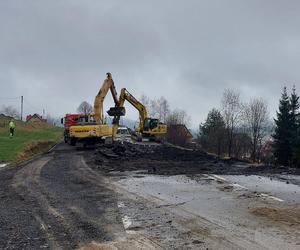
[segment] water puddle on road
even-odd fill
[[[285,180],[279,180],[272,178],[254,175],[247,176],[241,175],[221,175],[220,177],[224,178],[225,180],[234,184],[235,185],[239,185],[253,192],[261,193],[263,197],[271,196],[274,200],[283,201],[294,203],[300,203],[300,186],[292,184]]]
[[[136,177],[136,173],[118,181],[119,185],[131,192],[150,200],[163,207],[178,208],[180,207],[194,214],[200,215],[222,224],[225,223],[228,217],[240,219],[248,212],[248,203],[260,202],[264,205],[264,200],[279,203],[296,204],[300,202],[300,187],[293,184],[288,184],[285,182],[260,176],[228,175],[197,175],[190,177],[184,175],[170,176],[147,175],[142,178]],[[238,197],[249,197],[248,201]],[[238,207],[245,207],[242,209],[235,209]]]
[[[218,185],[213,178],[209,178],[206,176],[199,176],[191,178],[184,175],[170,176],[165,176],[149,175],[142,178],[137,178],[133,176],[128,176],[128,178],[119,180],[119,185],[129,191],[156,203],[160,207],[167,207],[171,209],[183,208],[190,213],[207,217],[214,221],[225,223],[224,217],[225,211],[233,211],[238,202],[234,202],[234,198],[229,192],[220,192],[217,188]]]
[[[271,245],[273,249],[281,249],[287,243],[284,237],[293,237],[287,235],[291,234],[283,230],[278,234],[264,229],[265,221],[255,214],[251,213],[253,208],[264,207],[271,205],[282,205],[299,203],[300,186],[285,183],[287,182],[259,176],[250,176],[212,175],[208,174],[189,176],[182,175],[172,176],[146,175],[143,176],[136,173],[128,173],[123,178],[118,180],[115,184],[132,195],[136,195],[136,199],[140,197],[148,202],[158,211],[172,216],[172,220],[187,229],[200,230],[206,229],[213,234],[231,237],[231,232],[234,236],[234,240],[244,240],[249,241],[249,246],[254,243],[260,244],[265,247]],[[131,223],[135,221],[142,210],[132,207],[127,212],[130,216],[123,216],[123,222],[125,230],[130,230]],[[124,204],[120,202],[117,206],[124,209]],[[249,198],[240,198],[245,196]],[[254,247],[251,249],[258,249]]]

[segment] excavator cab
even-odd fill
[[[150,131],[158,127],[159,121],[158,119],[148,118],[146,118],[144,122],[144,126],[143,130],[146,131]]]

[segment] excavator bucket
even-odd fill
[[[107,112],[108,115],[111,116],[125,116],[126,112],[125,107],[111,107]]]

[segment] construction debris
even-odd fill
[[[145,171],[149,173],[153,173],[163,175],[194,174],[228,174],[239,175],[244,174],[246,175],[258,173],[268,175],[287,173],[294,174],[299,174],[299,169],[283,169],[272,166],[263,165],[259,166],[252,166],[251,164],[233,159],[222,159],[198,149],[190,150],[169,145],[154,143],[134,143],[125,141],[121,142],[120,141],[110,145],[106,145],[100,144],[97,149],[95,154],[94,161],[97,164],[94,167],[107,173],[117,171],[121,172],[126,171]]]
[[[184,150],[184,149],[172,146],[153,143],[141,143],[117,142],[112,145],[99,145],[95,155],[95,161],[97,168],[106,172],[117,171],[147,170],[145,171],[150,172],[159,174],[168,175],[188,173],[195,173],[201,171],[210,171],[217,166],[217,167],[226,169],[226,164],[219,160],[215,157],[200,150]]]

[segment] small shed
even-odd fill
[[[173,125],[168,125],[166,140],[171,143],[177,145],[184,146],[192,142],[193,136],[187,127],[183,124],[177,124]]]

